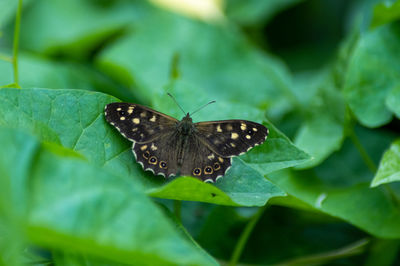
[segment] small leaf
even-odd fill
[[[400,54],[400,47],[399,28],[399,24],[388,24],[365,34],[360,39],[355,47],[350,59],[343,92],[345,97],[348,102],[350,107],[361,124],[370,127],[377,127],[385,124],[391,120],[392,114],[386,103],[389,93],[400,84]]]
[[[374,28],[382,25],[385,24],[393,22],[399,19],[400,17],[400,1],[398,0],[394,2],[388,1],[383,2],[376,5],[373,10],[373,15],[371,24],[371,28]]]
[[[312,73],[315,75],[306,75],[300,79],[300,82],[296,81],[296,86],[293,90],[301,104],[301,110],[305,115],[305,120],[300,127],[295,138],[295,144],[313,157],[313,159],[306,163],[298,166],[299,169],[309,168],[317,165],[324,161],[328,156],[341,147],[344,137],[345,115],[345,103],[343,98],[339,92],[335,87],[330,71],[325,70],[318,73]]]
[[[310,160],[311,157],[306,153],[298,148],[282,133],[269,122],[265,124],[269,130],[270,133],[264,145],[257,146],[250,152],[242,156],[243,161],[264,175],[278,170],[302,164]]]
[[[390,149],[385,152],[380,163],[378,170],[371,184],[371,187],[375,187],[385,183],[389,183],[397,181],[400,181],[400,138],[390,145]]]

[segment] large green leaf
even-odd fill
[[[66,88],[67,89],[73,88],[106,92],[119,97],[130,98],[132,94],[128,94],[129,91],[117,89],[117,86],[111,82],[105,77],[96,72],[93,68],[72,62],[60,62],[26,53],[20,53],[18,60],[19,85],[22,87],[42,87],[58,89]],[[13,78],[12,66],[11,62],[0,61],[0,86],[3,85],[13,83],[12,76]]]
[[[0,198],[1,206],[5,207],[4,203],[8,202],[7,208],[12,207],[13,216],[17,217],[22,230],[33,243],[52,248],[61,248],[66,251],[81,252],[119,262],[142,264],[193,265],[216,265],[215,261],[188,239],[179,234],[172,224],[152,202],[138,188],[132,179],[115,175],[92,165],[73,151],[52,143],[42,143],[25,132],[1,128],[0,133],[0,176],[2,185]],[[1,214],[5,213],[3,208]]]
[[[400,138],[391,144],[390,149],[385,152],[380,163],[379,168],[371,184],[372,187],[375,187],[381,184],[393,182],[400,181]]]
[[[350,140],[346,140],[341,150],[331,156],[319,166],[311,170],[305,171],[282,171],[269,174],[268,178],[294,198],[314,209],[342,219],[374,235],[384,238],[398,238],[400,234],[400,217],[399,206],[394,194],[389,194],[385,187],[369,188],[369,183],[373,176],[366,166],[357,150]],[[357,128],[356,133],[367,152],[371,156],[374,163],[378,162],[382,153],[390,144],[394,136],[387,133]]]
[[[66,55],[80,59],[90,56],[90,52],[96,50],[102,42],[121,33],[127,26],[129,21],[137,19],[141,4],[139,3],[134,6],[128,1],[114,1],[110,2],[100,1],[86,1],[72,0],[67,2],[60,0],[51,1],[39,0],[32,3],[29,7],[29,12],[25,12],[22,18],[22,25],[21,40],[22,48],[26,50],[50,54],[58,54]]]
[[[354,49],[350,59],[343,92],[352,110],[357,118],[364,126],[375,127],[385,124],[391,120],[393,111],[398,111],[398,106],[400,102],[399,98],[389,100],[390,92],[400,86],[400,46],[399,23],[385,25],[363,35],[361,37]],[[389,104],[385,101],[394,101]]]
[[[270,115],[279,115],[289,106],[283,95],[290,83],[290,78],[285,67],[280,61],[269,56],[251,45],[237,29],[229,25],[213,25],[191,20],[166,11],[153,8],[149,8],[148,15],[141,20],[132,24],[136,31],[125,36],[106,48],[97,59],[99,66],[108,74],[118,79],[126,85],[138,87],[136,91],[142,97],[145,102],[153,102],[160,89],[170,82],[172,69],[177,69],[175,76],[193,89],[192,93],[198,96],[200,92],[214,100],[251,105],[254,108],[266,108]]]
[[[44,140],[58,143],[77,152],[91,163],[105,168],[120,176],[128,176],[139,182],[148,193],[153,196],[184,200],[194,200],[231,205],[262,206],[272,197],[285,195],[282,191],[265,179],[262,175],[276,170],[297,165],[309,159],[308,155],[294,146],[285,136],[274,128],[272,124],[266,124],[270,129],[270,137],[265,144],[257,147],[241,159],[234,160],[233,165],[226,176],[214,185],[207,184],[191,178],[173,180],[172,182],[165,182],[163,178],[146,173],[134,161],[130,148],[130,142],[126,141],[117,131],[105,122],[103,115],[104,106],[109,102],[118,101],[114,98],[100,93],[76,90],[22,89],[24,90],[4,89],[0,91],[0,124],[18,128],[32,132]]]
[[[0,34],[4,25],[8,23],[10,19],[14,17],[15,16],[19,1],[11,0],[2,0],[0,3]],[[23,5],[27,5],[32,1],[30,0],[24,0],[26,1],[21,1]]]
[[[331,186],[320,184],[318,179],[310,173],[297,173],[287,170],[282,171],[270,174],[268,177],[281,188],[285,190],[288,194],[293,196],[308,204],[318,210],[328,214],[342,219],[374,235],[384,238],[400,238],[400,214],[398,206],[383,188],[369,188],[368,183],[366,183],[344,188],[335,188]]]

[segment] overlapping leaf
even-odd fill
[[[381,184],[393,182],[400,181],[400,140],[396,140],[398,141],[393,142],[389,150],[385,152],[380,163],[379,168],[371,184],[372,187],[375,187]]]
[[[169,83],[174,62],[177,66],[177,75],[179,79],[200,91],[213,100],[245,104],[258,108],[266,109],[272,115],[280,115],[288,106],[284,97],[284,93],[291,82],[286,69],[281,62],[260,51],[253,46],[234,28],[227,25],[211,25],[195,21],[170,13],[152,8],[146,17],[134,23],[135,31],[123,37],[107,48],[97,59],[99,65],[108,75],[117,78],[128,86],[134,86],[145,102],[153,102],[155,97],[164,86]],[[163,25],[163,32],[159,30],[159,25]]]
[[[81,252],[119,262],[142,264],[156,264],[213,265],[217,263],[193,243],[183,237],[163,215],[159,209],[138,188],[132,179],[112,174],[91,164],[71,150],[49,143],[44,143],[24,132],[0,127],[0,144],[3,148],[0,152],[1,206],[8,208],[7,212],[3,207],[0,212],[9,216],[2,219],[18,221],[17,225],[26,232],[30,240],[38,245],[55,247],[74,252]],[[6,202],[12,204],[12,210]]]
[[[353,112],[362,125],[372,127],[376,127],[385,124],[391,120],[393,111],[399,117],[398,108],[400,104],[400,98],[393,97],[396,93],[400,84],[400,48],[399,25],[397,23],[385,25],[363,35],[361,37],[356,46],[350,59],[343,92]]]
[[[105,121],[103,115],[104,106],[110,102],[117,101],[117,99],[98,93],[76,90],[25,89],[21,90],[3,89],[0,93],[0,124],[18,128],[34,133],[44,140],[58,143],[79,153],[94,165],[102,166],[121,176],[128,176],[139,182],[150,195],[168,198],[190,200],[196,200],[221,204],[234,205],[259,206],[264,205],[269,198],[285,194],[277,187],[264,179],[263,174],[276,170],[292,166],[308,160],[308,155],[298,149],[285,137],[270,125],[271,138],[263,145],[254,150],[249,157],[243,157],[244,162],[240,160],[235,160],[233,166],[225,178],[215,184],[216,186],[200,182],[192,178],[177,180],[168,183],[161,177],[156,177],[148,173],[144,173],[140,166],[134,162],[133,156],[130,150],[130,143],[124,139],[110,126]],[[197,191],[197,193],[190,193],[190,191]]]

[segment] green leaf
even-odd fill
[[[196,21],[171,13],[153,8],[149,8],[147,16],[132,24],[136,31],[116,41],[113,45],[106,48],[97,59],[98,65],[109,75],[118,79],[141,96],[144,102],[150,102],[152,106],[156,95],[160,95],[159,90],[171,82],[171,72],[178,70],[180,80],[191,88],[193,94],[197,95],[201,93],[209,99],[226,102],[245,104],[255,108],[267,110],[271,116],[279,116],[290,107],[284,96],[290,84],[290,77],[286,68],[279,60],[275,59],[252,46],[238,30],[228,25],[212,25]],[[162,26],[162,36],[159,35]],[[188,104],[196,104],[195,101]]]
[[[389,99],[391,91],[399,86],[400,82],[400,52],[399,24],[390,24],[378,28],[362,36],[355,47],[350,59],[343,92],[348,102],[351,109],[361,124],[370,127],[375,127],[383,125],[391,120],[393,105],[387,105],[386,102]],[[393,100],[397,103],[399,100]]]
[[[386,104],[391,111],[393,111],[396,116],[396,117],[400,119],[400,85],[399,85],[395,87],[389,92],[389,93],[386,99]]]
[[[272,0],[267,1],[251,0],[244,1],[238,0],[228,0],[226,4],[226,12],[228,17],[232,20],[241,25],[248,26],[253,26],[261,24],[265,24],[269,20],[275,15],[284,9],[288,8],[302,1],[302,0]]]
[[[259,220],[247,243],[241,260],[250,265],[289,265],[285,262],[296,260],[310,260],[307,262],[290,265],[319,265],[331,260],[353,256],[356,254],[355,250],[360,251],[366,249],[365,233],[335,218],[319,212],[302,211],[275,206],[270,206],[263,214]],[[197,238],[200,244],[216,257],[222,260],[228,259],[238,239],[240,231],[254,214],[255,209],[231,208],[218,206],[209,214]],[[364,243],[363,248],[355,243]]]
[[[387,266],[395,265],[396,261],[396,256],[397,258],[400,248],[400,241],[398,240],[379,239],[375,239],[370,248],[370,252],[364,265],[367,266],[372,266],[376,265]]]
[[[309,168],[319,164],[335,151],[341,147],[344,137],[345,115],[345,103],[343,98],[339,92],[335,87],[330,71],[324,70],[323,71],[302,76],[295,81],[296,85],[293,90],[300,104],[301,112],[305,114],[305,120],[300,127],[295,138],[295,144],[304,151],[313,156],[313,160],[298,166],[299,169]]]
[[[272,197],[285,195],[282,191],[263,177],[264,174],[280,169],[297,165],[309,160],[309,156],[295,146],[271,124],[265,123],[270,129],[270,137],[265,144],[255,148],[241,159],[234,160],[232,168],[225,177],[213,185],[203,183],[191,178],[167,182],[161,177],[156,177],[149,173],[145,173],[139,165],[135,163],[130,148],[131,143],[127,141],[115,130],[105,122],[103,115],[104,106],[108,103],[118,101],[114,98],[100,93],[76,90],[27,89],[20,90],[3,89],[0,93],[0,124],[19,128],[33,133],[43,140],[58,143],[79,153],[91,163],[109,170],[117,175],[130,177],[139,182],[150,195],[172,199],[187,200],[195,200],[220,204],[231,205],[262,206]],[[196,191],[196,193],[187,193],[191,191]]]
[[[390,149],[385,152],[380,163],[378,170],[371,184],[371,187],[375,187],[385,183],[389,183],[397,181],[400,181],[400,138],[390,145]]]
[[[82,252],[95,256],[118,262],[142,264],[193,265],[217,265],[214,260],[188,239],[183,237],[165,217],[159,209],[141,192],[130,178],[114,175],[103,169],[92,165],[82,158],[71,156],[71,151],[54,144],[41,143],[35,138],[20,131],[0,128],[0,137],[0,173],[2,186],[0,196],[1,207],[7,201],[18,220],[22,230],[32,242],[38,245],[73,252]],[[11,165],[18,165],[18,167],[8,167]]]
[[[137,19],[141,3],[137,3],[134,7],[131,3],[123,1],[114,1],[109,3],[97,1],[86,1],[72,0],[67,2],[59,0],[48,2],[43,0],[35,1],[29,7],[29,12],[24,12],[22,23],[21,40],[22,49],[48,54],[60,54],[79,59],[90,57],[90,52],[94,50],[103,42],[109,38],[120,35],[126,27],[129,21]]]
[[[397,205],[387,193],[384,189],[380,188],[371,189],[366,183],[344,188],[336,188],[326,185],[321,185],[318,180],[309,173],[297,173],[287,170],[284,170],[268,175],[268,178],[289,194],[308,204],[314,208],[329,215],[340,218],[376,236],[384,238],[400,238],[400,213]]]
[[[290,196],[288,205],[300,206],[305,209],[302,205],[294,201],[296,198],[299,203],[306,204],[313,209],[344,220],[376,236],[384,238],[398,238],[400,234],[400,217],[399,206],[394,194],[389,192],[384,186],[376,188],[368,188],[374,174],[369,171],[355,146],[351,143],[350,139],[346,139],[341,150],[332,155],[319,166],[306,171],[288,171],[274,172],[266,176]],[[362,145],[374,163],[379,162],[381,155],[394,139],[395,135],[380,131],[356,127],[356,133]],[[278,198],[281,205],[285,198]]]
[[[382,3],[377,4],[374,8],[373,11],[373,15],[371,24],[371,28],[374,28],[380,26],[384,24],[390,23],[400,19],[400,1],[398,0],[396,1],[386,1]]]
[[[3,28],[4,25],[8,23],[10,19],[14,18],[17,9],[18,3],[18,1],[12,0],[2,0],[0,3],[0,29]],[[30,4],[31,0],[24,0],[22,2],[24,6]],[[1,34],[0,36],[1,38]]]
[[[87,90],[106,92],[119,97],[128,98],[132,95],[121,90],[114,84],[99,74],[93,68],[71,62],[60,62],[26,53],[20,53],[18,58],[19,64],[19,85],[24,88],[29,87],[42,87],[58,89],[64,88],[68,89],[75,88],[79,88]],[[0,61],[0,86],[12,82],[12,65],[8,62]],[[16,85],[9,84],[13,87]]]

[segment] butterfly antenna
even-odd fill
[[[169,93],[166,94],[171,97],[176,104],[182,111],[184,114],[185,116],[186,114],[186,113],[183,108],[179,105],[175,98]]]
[[[195,115],[194,114],[210,104],[217,102],[214,100],[212,101],[211,101],[205,104],[196,110],[192,113],[191,114],[191,115]]]

